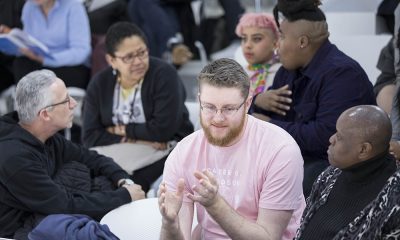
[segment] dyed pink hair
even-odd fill
[[[278,29],[273,16],[272,14],[262,13],[245,13],[240,19],[239,23],[236,27],[235,33],[240,37],[242,35],[244,26],[245,27],[256,27],[270,29],[273,33],[275,38],[279,38],[279,34]]]

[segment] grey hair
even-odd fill
[[[240,64],[235,61],[231,59],[225,58],[221,58],[210,63],[204,67],[201,71],[198,76],[199,90],[201,93],[201,86],[205,83],[215,87],[219,87],[236,88],[240,90],[242,96],[246,99],[249,95],[250,83],[248,75]]]
[[[16,89],[16,109],[18,113],[19,119],[22,123],[29,123],[33,121],[37,116],[39,111],[43,108],[51,103],[53,99],[53,94],[48,90],[51,85],[56,81],[57,77],[53,71],[47,70],[38,70],[30,73],[24,76],[18,83]]]

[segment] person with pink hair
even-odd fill
[[[246,68],[250,78],[251,86],[250,90],[252,95],[264,92],[272,83],[275,73],[280,68],[279,60],[275,51],[279,38],[279,32],[275,22],[274,18],[271,14],[263,13],[245,13],[240,19],[235,32],[241,39],[241,46],[244,57],[249,65]]]

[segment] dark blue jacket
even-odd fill
[[[358,63],[343,53],[334,45],[327,40],[319,49],[307,67],[293,71],[289,71],[282,67],[278,71],[274,79],[274,82],[270,89],[277,89],[287,84],[292,92],[292,99],[291,108],[287,113],[285,117],[272,112],[262,110],[254,105],[252,111],[264,114],[272,118],[271,122],[281,127],[291,134],[300,147],[305,163],[317,160],[327,160],[327,149],[329,145],[329,139],[336,131],[336,122],[341,113],[345,110],[353,106],[365,104],[376,104],[373,87],[365,72]]]
[[[103,225],[95,221],[89,217],[84,215],[77,215],[57,214],[53,214],[55,215],[50,215],[43,219],[40,223],[28,236],[29,240],[55,239],[72,240],[77,240],[81,239],[90,240],[118,240],[119,238],[114,235],[109,229],[107,225]]]

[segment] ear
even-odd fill
[[[111,65],[114,70],[116,68],[115,59],[115,58],[108,54],[106,54],[106,60],[109,65]]]
[[[246,105],[245,103],[246,108],[246,112],[248,112],[252,102],[252,98],[254,98],[249,94],[248,98],[246,100]]]
[[[40,110],[38,115],[40,116],[38,117],[45,121],[49,121],[50,119],[50,117],[48,113],[47,109],[43,109],[41,110]]]
[[[363,144],[362,142],[359,153],[359,158],[362,159],[366,160],[367,159],[371,158],[371,155],[373,148],[371,144],[372,143],[366,142],[364,142]]]
[[[299,45],[301,49],[302,49],[306,48],[309,44],[309,38],[307,36],[303,35],[301,37],[300,35],[298,42],[299,40]]]

